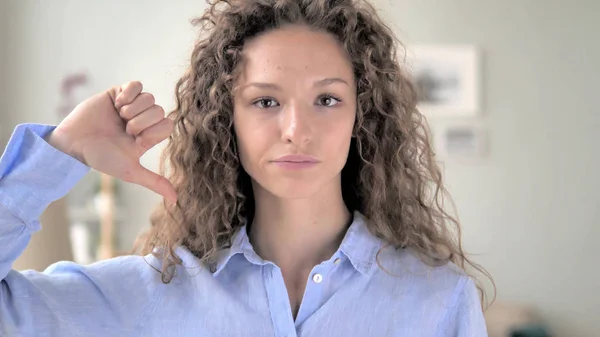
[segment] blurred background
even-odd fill
[[[599,148],[600,111],[597,97],[600,90],[600,1],[518,0],[375,0],[371,1],[408,49],[407,67],[429,71],[418,78],[422,89],[429,92],[421,104],[429,119],[448,185],[459,212],[466,251],[492,274],[497,287],[497,302],[490,310],[490,334],[515,324],[541,323],[556,336],[600,336],[600,280],[598,242],[600,235],[600,169]],[[57,124],[74,105],[90,95],[126,81],[140,80],[166,110],[173,108],[174,84],[187,66],[196,33],[189,20],[202,13],[206,5],[202,0],[159,1],[155,0],[53,0],[0,0],[0,144],[3,149],[14,127],[20,123]],[[149,214],[160,199],[150,192],[133,185],[104,181],[92,171],[68,197],[52,205],[42,219],[43,228],[14,268],[41,270],[56,260],[73,259],[83,264],[97,260],[106,202],[116,206],[109,222],[111,255],[129,251],[137,235],[149,227]],[[143,156],[142,164],[156,171],[161,145]]]

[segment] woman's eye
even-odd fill
[[[264,109],[271,108],[278,106],[279,104],[278,102],[271,98],[261,98],[253,103],[253,105],[258,106],[256,107]]]
[[[341,100],[330,95],[326,95],[318,98],[318,105],[324,106],[327,107],[331,107],[336,105],[341,102]]]

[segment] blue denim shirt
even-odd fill
[[[89,170],[85,165],[48,145],[42,138],[53,126],[26,124],[17,127],[0,161],[0,319],[0,336],[145,336],[211,336],[344,337],[387,336],[404,337],[427,336],[487,336],[478,294],[472,280],[451,263],[440,267],[428,267],[409,249],[395,250],[368,232],[364,217],[357,211],[338,251],[329,259],[314,267],[310,274],[297,317],[293,318],[281,270],[274,263],[264,260],[255,253],[244,228],[236,233],[231,248],[220,251],[218,264],[212,268],[201,265],[198,259],[182,246],[176,250],[183,262],[171,284],[162,284],[160,275],[153,267],[160,269],[160,262],[151,256],[127,256],[102,261],[86,266],[65,262],[56,263],[43,272],[11,270],[12,264],[26,248],[32,234],[40,230],[39,216],[51,202],[64,196]]]

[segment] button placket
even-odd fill
[[[306,286],[300,309],[296,318],[296,326],[300,325],[308,318],[313,315],[316,310],[322,305],[322,298],[323,288],[331,268],[324,264],[315,266],[308,277]]]
[[[270,313],[275,332],[277,336],[296,337],[295,325],[293,319],[285,285],[281,272],[278,267],[273,264],[268,264],[264,266],[263,273],[268,300]]]

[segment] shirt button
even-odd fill
[[[335,263],[336,265],[340,263],[341,261],[341,259],[340,258],[336,258],[334,261],[334,265]]]
[[[317,273],[313,275],[313,281],[318,284],[321,283],[323,278],[322,275]]]

